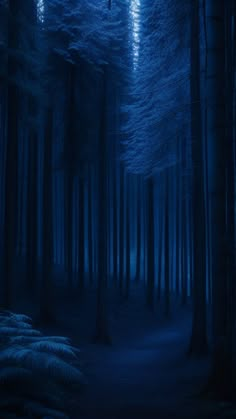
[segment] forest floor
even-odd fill
[[[228,419],[236,417],[230,406],[224,403],[216,403],[205,400],[199,395],[206,383],[209,370],[209,359],[192,359],[187,356],[187,352],[191,329],[191,310],[189,306],[182,308],[179,304],[173,303],[170,319],[164,319],[162,306],[153,313],[147,310],[144,303],[143,290],[139,289],[133,289],[131,298],[127,301],[121,301],[115,292],[109,299],[109,323],[112,340],[112,345],[108,346],[91,344],[92,340],[95,315],[95,292],[88,292],[80,302],[66,299],[55,307],[57,325],[49,328],[46,332],[68,336],[72,339],[73,344],[80,348],[81,365],[87,381],[83,394],[79,396],[79,407],[71,418],[78,419],[163,419],[171,418],[182,419]]]

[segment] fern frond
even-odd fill
[[[36,417],[56,419],[64,419],[68,418],[65,412],[65,408],[71,392],[78,391],[84,383],[84,377],[80,370],[78,356],[79,350],[73,346],[68,338],[59,336],[43,336],[40,331],[33,329],[31,319],[23,314],[16,314],[9,312],[0,312],[0,419],[11,419],[17,417],[25,418]]]
[[[4,326],[0,328],[1,336],[12,336],[19,335],[32,336],[39,336],[41,335],[40,332],[34,329],[23,329],[15,327],[5,326]]]
[[[46,353],[58,355],[70,359],[77,359],[77,357],[72,347],[68,346],[67,344],[59,343],[53,341],[45,340],[40,340],[30,344],[30,348],[34,349],[41,352],[46,352]]]
[[[32,402],[28,402],[25,406],[25,412],[30,415],[32,415],[29,417],[37,417],[59,419],[69,419],[69,417],[65,414],[59,411],[54,409],[46,408],[42,405],[40,403]]]
[[[75,384],[80,384],[83,380],[83,376],[81,372],[76,368],[64,361],[59,358],[55,355],[47,353],[47,354],[39,352],[30,348],[24,348],[17,346],[5,349],[0,354],[0,366],[10,362],[15,365],[21,366],[22,368],[31,369],[38,373],[45,375],[49,375],[55,378],[66,384],[72,383]]]

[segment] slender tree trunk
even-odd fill
[[[148,232],[147,243],[148,247],[147,252],[147,305],[152,311],[154,308],[154,298],[155,276],[155,241],[154,224],[155,226],[154,219],[154,180],[150,177],[147,182],[147,207],[148,205],[147,212],[147,234]]]
[[[139,176],[137,179],[137,237],[136,241],[137,245],[136,258],[136,275],[135,277],[136,283],[140,282],[141,272],[141,180]]]
[[[9,81],[8,86],[7,111],[7,138],[6,151],[5,174],[5,191],[4,214],[3,241],[3,284],[2,305],[4,309],[9,309],[11,305],[11,300],[13,277],[13,264],[16,248],[16,235],[17,217],[18,199],[17,195],[18,155],[18,122],[19,100],[19,93],[15,84],[10,80],[17,75],[17,60],[14,53],[8,55],[7,69]],[[19,12],[19,2],[16,0],[10,0],[8,5],[9,9],[8,42],[8,49],[11,51],[17,50],[19,41],[19,33],[16,19]]]
[[[107,115],[108,83],[107,77],[108,77],[106,67],[102,76],[101,105],[100,141],[99,148],[99,179],[98,184],[99,188],[98,199],[98,273],[97,304],[96,326],[94,342],[99,343],[109,344],[111,341],[108,330],[107,304],[106,297],[106,286],[105,288],[107,272],[107,205],[108,201],[107,192],[107,170],[108,166],[107,161],[107,138],[106,134],[107,122]]]
[[[193,211],[192,207],[193,203],[191,197],[189,200],[189,218],[190,216],[189,222],[190,226],[189,227],[189,236],[190,234],[189,241],[189,251],[190,253],[189,258],[190,258],[189,262],[190,282],[190,293],[191,299],[193,296],[193,290],[194,284],[193,286],[194,278],[194,253],[193,234]],[[206,253],[205,255],[205,265],[206,263]],[[206,222],[206,217],[205,219],[205,224]],[[206,282],[206,277],[205,279],[205,284]],[[206,242],[206,238],[205,236],[205,240]],[[205,289],[205,293],[206,295],[206,291]]]
[[[92,192],[93,194],[92,182],[93,178],[92,173],[92,168],[88,168],[88,264],[89,282],[91,286],[93,283],[93,276],[94,272],[93,265],[93,221],[92,200]]]
[[[78,184],[79,190],[79,227],[78,244],[79,248],[78,250],[79,256],[78,260],[79,258],[78,282],[79,292],[83,292],[84,288],[84,284],[85,264],[85,221],[84,194],[84,182],[83,173],[80,173],[79,176],[79,186]]]
[[[208,56],[207,79],[207,90],[208,116],[207,120],[209,152],[210,152],[210,179],[209,186],[211,197],[211,227],[212,249],[212,322],[213,348],[212,369],[209,382],[209,389],[221,398],[229,397],[230,390],[230,369],[229,360],[227,356],[227,306],[229,302],[227,298],[227,258],[226,239],[227,235],[226,224],[226,149],[225,145],[227,141],[226,133],[225,66],[225,3],[220,0],[205,0],[206,21],[207,33],[207,52]]]
[[[208,141],[208,122],[207,89],[207,79],[208,59],[207,44],[208,46],[207,37],[206,14],[206,5],[205,0],[203,0],[203,24],[205,43],[205,86],[204,84],[205,92],[205,98],[204,126],[204,133],[202,133],[204,140],[204,148],[203,152],[204,158],[204,169],[205,177],[204,175],[205,183],[205,206],[206,228],[206,251],[207,269],[206,273],[207,277],[208,295],[208,302],[211,306],[212,300],[212,281],[211,260],[212,256],[211,251],[211,208],[209,190],[209,166],[208,162],[209,158]]]
[[[196,355],[204,355],[207,351],[206,309],[206,224],[204,194],[204,180],[203,176],[204,170],[204,152],[202,130],[200,85],[200,48],[199,1],[192,3],[191,36],[191,100],[192,106],[191,113],[192,135],[193,182],[193,235],[194,257],[193,295],[193,316],[192,331],[189,352]]]
[[[177,167],[176,180],[176,285],[175,283],[176,289],[176,294],[178,298],[180,294],[180,201],[181,197],[180,178],[180,172],[181,168],[179,160],[180,158],[180,140],[178,137],[177,146],[177,157],[178,163]]]
[[[114,162],[113,175],[113,279],[115,284],[117,284],[118,270],[118,261],[117,257],[118,247],[117,233],[118,229],[118,223],[117,196],[117,173],[116,158]]]
[[[29,145],[28,168],[28,181],[27,214],[27,221],[28,219],[27,228],[28,262],[27,265],[27,289],[31,294],[37,282],[37,219],[38,202],[37,201],[37,169],[38,171],[37,162],[37,135],[35,131],[32,131],[29,135]]]
[[[234,392],[236,381],[236,369],[234,361],[235,345],[234,339],[236,319],[235,308],[235,299],[236,295],[235,278],[235,261],[236,257],[235,250],[235,166],[234,154],[235,154],[234,131],[234,126],[235,122],[234,117],[234,96],[235,83],[234,79],[235,69],[235,59],[234,55],[235,51],[233,43],[235,40],[235,35],[233,36],[233,30],[236,31],[232,18],[236,10],[236,3],[234,8],[233,1],[229,0],[225,6],[226,32],[226,92],[226,159],[227,163],[226,168],[226,185],[227,193],[226,197],[227,201],[226,209],[227,213],[226,240],[227,262],[227,314],[226,347],[227,366],[228,366],[227,376],[228,384],[228,394],[230,399],[236,398]]]
[[[38,219],[37,221],[38,205],[37,195],[38,187],[37,183],[38,175],[37,177],[38,167],[38,135],[37,131],[38,127],[36,122],[38,111],[37,100],[34,95],[34,93],[29,93],[26,99],[27,114],[31,117],[33,122],[28,130],[28,152],[27,177],[26,200],[26,245],[27,249],[26,274],[26,286],[29,293],[31,294],[37,283],[37,245]],[[26,18],[31,20],[32,24],[36,27],[37,21],[37,8],[35,2],[32,0],[23,4],[23,11]],[[29,44],[29,53],[36,53],[36,34],[34,30],[27,34],[27,40]],[[31,81],[31,75],[28,73],[29,80]],[[34,74],[33,76],[33,82],[36,82]]]
[[[169,228],[170,236],[170,284],[170,290],[171,294],[173,294],[175,289],[174,278],[175,280],[174,273],[174,245],[175,241],[174,220],[174,210],[173,212],[174,204],[174,184],[173,186],[174,180],[174,169],[171,167],[169,170],[169,193],[170,199],[169,197],[170,219],[170,224]]]
[[[71,291],[73,284],[73,233],[72,235],[73,227],[73,198],[75,171],[75,149],[76,127],[75,123],[76,119],[75,110],[75,94],[74,92],[76,84],[75,82],[76,78],[75,68],[73,64],[69,64],[68,72],[67,101],[66,124],[67,122],[66,131],[66,135],[64,141],[65,175],[65,246],[65,264],[66,268],[68,289]]]
[[[73,209],[73,197],[74,181],[74,177],[71,170],[67,169],[65,176],[65,234],[65,262],[67,277],[67,282],[68,290],[71,291],[73,284],[73,260],[72,253],[73,255],[72,236],[72,231]]]
[[[181,283],[182,287],[181,294],[181,302],[184,307],[187,303],[187,265],[188,261],[187,242],[187,208],[186,173],[186,152],[187,144],[183,140],[182,149],[182,162],[183,166],[182,179],[182,188],[181,192],[182,196],[181,215],[182,220],[181,227],[182,228],[181,235]]]
[[[52,319],[52,311],[51,307],[53,302],[52,299],[52,281],[53,259],[53,230],[52,207],[52,152],[53,130],[53,113],[52,109],[49,109],[46,114],[44,148],[43,171],[43,204],[42,229],[43,227],[42,236],[42,272],[40,296],[40,322],[43,324],[48,324]]]
[[[187,268],[186,270],[187,264],[187,256],[186,235],[186,202],[184,197],[184,201],[182,203],[182,220],[181,249],[181,283],[182,287],[181,292],[181,301],[183,307],[187,304]]]
[[[162,201],[159,193],[159,218],[158,245],[158,265],[157,284],[157,301],[160,302],[161,298],[161,293],[162,275],[162,264],[163,238],[163,212],[161,203]]]
[[[143,186],[143,203],[144,201],[143,208],[143,215],[142,219],[143,223],[143,268],[145,285],[146,287],[147,283],[147,268],[148,268],[147,264],[148,260],[147,255],[147,242],[148,238],[147,229],[147,213],[146,209],[147,209],[145,204],[147,201],[147,196],[146,181]]]
[[[165,266],[164,289],[165,309],[165,313],[166,317],[170,317],[170,260],[169,247],[170,249],[169,242],[169,173],[167,168],[165,178],[165,210],[164,219],[165,251]]]
[[[130,262],[131,256],[131,248],[130,243],[131,239],[130,234],[130,198],[129,200],[130,192],[130,177],[128,173],[126,176],[126,269],[125,290],[125,298],[128,299],[130,294],[130,290],[131,270]]]
[[[119,285],[120,293],[122,296],[123,292],[124,272],[124,169],[122,163],[120,166],[120,206],[119,210],[120,214],[119,229]]]

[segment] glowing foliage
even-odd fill
[[[77,349],[71,346],[70,342],[67,338],[61,337],[45,337],[37,330],[33,329],[30,318],[26,316],[3,311],[0,315],[0,387],[1,391],[0,404],[0,410],[4,418],[13,417],[30,417],[41,417],[68,418],[67,413],[67,401],[74,393],[78,398],[78,394],[84,382],[83,376],[78,365]]]
[[[126,162],[128,169],[134,173],[142,173],[146,175],[150,175],[167,167],[174,164],[176,160],[175,150],[177,137],[181,134],[188,135],[189,125],[189,110],[190,106],[189,91],[189,54],[187,41],[188,23],[188,5],[182,2],[181,7],[178,1],[174,4],[170,1],[162,2],[158,0],[151,2],[147,2],[140,6],[139,40],[140,44],[140,50],[138,62],[132,77],[128,103],[123,106],[125,117],[122,133],[124,148],[123,158]],[[138,36],[135,31],[134,37]]]

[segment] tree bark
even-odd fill
[[[162,202],[160,194],[159,195],[159,217],[158,246],[158,264],[157,283],[157,301],[160,302],[161,298],[161,294],[162,276],[162,262],[163,242],[163,211],[161,203]]]
[[[92,196],[93,190],[92,186],[93,176],[92,168],[90,166],[90,172],[88,166],[88,264],[89,282],[91,286],[93,283],[94,266],[93,261],[93,219],[92,200]]]
[[[43,229],[42,234],[42,273],[40,295],[40,322],[45,325],[52,321],[52,306],[53,302],[52,295],[52,282],[53,260],[53,237],[52,190],[52,155],[53,133],[53,112],[51,108],[49,108],[46,113],[44,147],[43,170],[43,203],[42,226]]]
[[[131,252],[130,239],[131,241],[130,234],[130,198],[129,200],[130,192],[130,178],[128,173],[126,176],[126,276],[125,285],[126,283],[125,290],[125,298],[128,299],[130,294],[130,290],[131,270],[130,262],[131,256]]]
[[[66,124],[66,130],[64,142],[65,173],[65,220],[64,224],[65,230],[65,262],[67,278],[67,283],[69,291],[71,291],[73,284],[73,235],[72,233],[73,229],[73,193],[74,189],[75,167],[76,162],[75,159],[75,139],[76,135],[75,130],[76,130],[75,125],[76,118],[75,111],[75,79],[76,81],[75,72],[75,68],[73,64],[69,64],[67,87],[67,101]]]
[[[118,260],[117,256],[118,248],[117,234],[118,228],[118,220],[117,199],[117,167],[116,158],[115,158],[113,164],[114,164],[113,173],[113,278],[115,285],[117,285],[118,269]],[[114,151],[115,156],[116,156],[116,149],[114,145],[115,150]]]
[[[120,180],[119,178],[120,186],[120,199],[119,206],[120,204],[119,211],[120,215],[119,224],[119,283],[120,295],[123,295],[124,270],[124,168],[122,164],[120,166]]]
[[[85,260],[85,216],[84,211],[85,213],[84,202],[84,183],[83,172],[79,174],[79,181],[78,179],[79,185],[78,184],[79,192],[79,224],[78,245],[79,247],[78,251],[79,255],[78,261],[79,265],[78,274],[78,284],[79,290],[82,294],[84,288]]]
[[[227,343],[227,333],[228,319],[227,306],[229,302],[227,291],[227,253],[226,204],[226,145],[227,140],[226,133],[226,102],[225,91],[226,87],[225,78],[225,70],[226,66],[225,57],[225,3],[220,0],[205,0],[206,21],[207,33],[207,52],[208,56],[207,79],[207,97],[208,113],[207,123],[208,133],[208,145],[210,156],[209,169],[210,177],[209,186],[211,197],[211,227],[212,249],[212,324],[213,346],[212,369],[209,381],[209,390],[219,397],[228,398],[232,390],[230,386],[231,381],[230,376],[230,370],[232,366],[229,363]]]
[[[137,229],[136,254],[136,275],[135,277],[136,283],[139,283],[141,278],[141,230],[141,180],[139,176],[137,179]]]
[[[9,9],[8,40],[8,49],[12,52],[8,56],[7,68],[8,76],[7,120],[7,138],[6,151],[5,174],[5,191],[4,214],[3,241],[3,284],[2,305],[4,309],[9,309],[11,305],[11,297],[13,285],[13,261],[15,256],[16,246],[16,231],[17,219],[18,197],[17,177],[18,173],[18,121],[19,99],[19,94],[17,86],[13,81],[17,74],[17,59],[13,51],[18,50],[19,40],[19,32],[16,20],[19,12],[19,2],[16,0],[10,0],[8,5]]]
[[[101,103],[100,139],[99,146],[99,160],[98,158],[99,171],[98,188],[99,186],[98,197],[98,273],[97,300],[96,326],[94,340],[95,343],[110,344],[111,340],[108,329],[108,323],[107,308],[106,293],[107,259],[107,205],[108,201],[107,192],[107,171],[108,167],[107,160],[107,142],[106,129],[107,125],[106,121],[107,115],[107,107],[108,83],[107,76],[108,76],[106,68],[104,68],[104,73],[102,76]]]
[[[165,312],[165,316],[168,317],[170,316],[170,264],[169,243],[169,173],[167,168],[165,176],[165,204],[164,225],[164,230],[165,240],[164,238],[165,246],[165,269],[164,286],[164,290]]]
[[[155,244],[154,221],[154,182],[152,178],[149,178],[147,182],[147,229],[148,236],[147,239],[147,305],[150,310],[154,310],[154,298],[155,276]]]
[[[192,332],[189,350],[189,353],[200,356],[206,354],[207,350],[206,310],[206,223],[204,193],[204,154],[201,111],[200,78],[200,45],[199,2],[195,1],[192,5],[191,28],[191,114],[192,148],[193,182],[193,244],[194,248],[193,301],[193,313]]]

